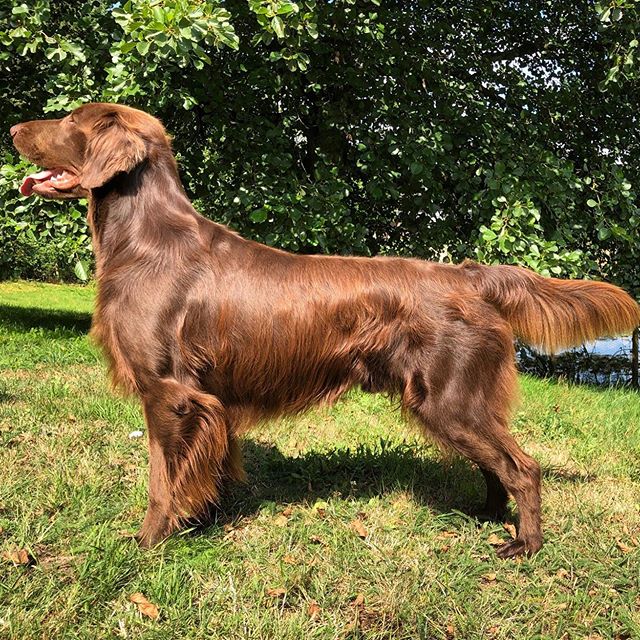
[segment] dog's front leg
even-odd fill
[[[178,526],[177,520],[174,513],[172,493],[167,471],[167,465],[163,447],[158,440],[155,430],[147,417],[147,422],[149,437],[149,469],[148,506],[142,526],[135,538],[143,548],[150,548],[169,536]]]
[[[208,506],[217,502],[219,494],[219,485],[224,477],[229,456],[231,439],[224,409],[217,398],[169,378],[165,378],[152,384],[152,391],[143,398],[149,438],[149,502],[142,528],[136,537],[143,547],[151,547],[166,538],[186,520],[200,516]]]

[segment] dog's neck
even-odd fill
[[[193,244],[197,232],[199,215],[192,206],[181,184],[173,157],[160,155],[152,161],[145,161],[130,173],[117,175],[105,185],[92,190],[89,200],[88,221],[92,236],[93,249],[96,257],[97,275],[99,280],[107,263],[116,264],[136,256],[161,263],[166,252],[180,252],[182,248]]]

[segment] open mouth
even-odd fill
[[[57,168],[40,171],[29,175],[24,178],[20,188],[20,193],[27,197],[35,193],[39,195],[48,195],[71,190],[79,184],[80,179],[78,175],[67,169]]]

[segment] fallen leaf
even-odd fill
[[[288,523],[288,518],[283,513],[275,518],[274,523],[277,526],[282,527],[286,527]]]
[[[488,573],[484,575],[483,574],[482,578],[485,583],[491,583],[496,581],[496,573]]]
[[[324,543],[321,537],[317,535],[311,535],[309,538],[310,542],[314,544],[324,544]]]
[[[619,540],[617,542],[617,546],[619,550],[626,554],[632,552],[632,547]]]
[[[439,533],[436,537],[438,539],[456,538],[458,534],[456,532],[450,531],[444,531]]]
[[[505,541],[496,534],[494,533],[493,533],[488,536],[487,540],[488,544],[492,545],[493,546],[498,546],[504,544]]]
[[[365,598],[363,594],[359,592],[351,603],[351,606],[356,607],[363,607],[365,602]]]
[[[564,579],[568,578],[570,574],[569,573],[566,569],[562,568],[556,572],[556,576],[559,578]]]
[[[448,624],[445,631],[447,640],[453,640],[455,637],[456,631],[455,627],[451,624]]]
[[[516,528],[514,524],[510,523],[504,523],[503,526],[504,530],[507,531],[512,539],[516,539],[517,535]]]
[[[265,590],[265,592],[267,596],[275,598],[280,598],[285,596],[286,594],[286,589],[282,588],[270,588]]]
[[[288,554],[283,557],[283,561],[284,563],[289,565],[293,565],[297,564],[297,562],[294,556]]]
[[[562,610],[563,610],[567,609],[568,605],[566,602],[564,602],[558,604],[557,609]]]
[[[315,620],[319,617],[321,613],[321,609],[318,603],[313,599],[309,604],[307,609],[309,617],[313,620]]]
[[[360,519],[354,519],[350,524],[351,529],[357,534],[360,538],[365,539],[367,538],[368,534],[367,530]]]
[[[318,500],[313,506],[313,510],[319,518],[324,518],[327,514],[327,508],[329,505],[321,500]]]
[[[152,603],[140,592],[135,593],[130,595],[129,599],[137,606],[139,611],[144,615],[150,618],[156,620],[159,616],[159,611],[156,605]]]
[[[493,636],[497,635],[500,629],[498,626],[492,626],[488,628],[487,629],[487,635],[489,636]]]
[[[19,565],[26,566],[33,564],[35,560],[29,553],[26,549],[22,548],[15,548],[8,551],[3,552],[2,557],[11,562],[15,565]]]
[[[292,506],[288,506],[283,510],[282,515],[289,517],[293,514],[293,508]]]

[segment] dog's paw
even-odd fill
[[[164,528],[159,528],[153,529],[143,526],[134,537],[140,547],[144,549],[151,549],[164,541],[170,535],[171,531]]]
[[[516,539],[497,548],[496,553],[499,558],[503,559],[514,558],[522,556],[530,556],[537,552],[541,548],[542,544],[541,542],[528,542],[517,537]]]

